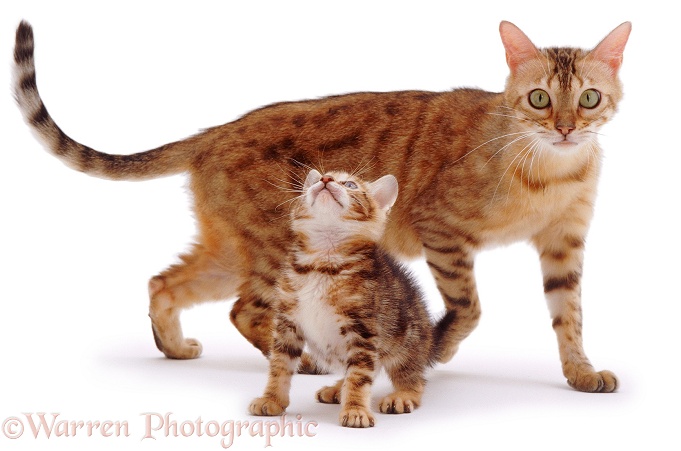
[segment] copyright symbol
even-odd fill
[[[2,431],[5,436],[9,439],[17,439],[22,436],[24,431],[24,427],[23,423],[19,418],[15,417],[10,417],[5,420],[2,425]]]

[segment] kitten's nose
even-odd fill
[[[321,179],[321,180],[325,185],[330,182],[334,181],[333,177],[332,177],[328,175],[324,175]]]

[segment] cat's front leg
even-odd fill
[[[378,354],[375,347],[370,339],[364,339],[358,336],[351,339],[345,379],[341,387],[341,394],[340,398],[341,410],[339,417],[341,425],[345,427],[364,428],[374,426],[375,420],[370,408],[370,401],[371,387],[379,364]]]
[[[281,415],[289,405],[289,394],[292,376],[296,369],[303,351],[304,339],[294,322],[283,314],[278,314],[275,320],[274,342],[271,355],[268,382],[263,396],[254,400],[251,404],[249,409],[251,414],[256,415],[272,416]]]
[[[534,237],[533,241],[540,255],[543,277],[544,290],[558,343],[563,372],[570,386],[583,392],[612,392],[616,390],[618,383],[616,376],[610,371],[595,371],[583,349],[582,333],[581,282],[585,235],[587,226],[585,221],[575,220],[585,216],[577,214],[548,228]]]

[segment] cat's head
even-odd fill
[[[398,193],[398,183],[394,176],[386,175],[373,182],[368,182],[358,177],[342,172],[328,172],[323,175],[314,169],[309,172],[303,185],[303,193],[293,214],[294,223],[299,227],[322,230],[326,227],[336,231],[344,230],[351,234],[361,234],[378,241],[383,231],[388,212],[396,200]]]
[[[501,22],[500,32],[510,70],[505,92],[507,110],[499,113],[515,117],[521,130],[536,133],[533,137],[543,148],[565,153],[579,148],[584,144],[595,143],[597,130],[614,115],[623,92],[617,74],[622,62],[622,54],[631,30],[631,24],[626,22],[617,27],[592,50],[588,51],[572,48],[537,48],[519,28],[509,22]]]

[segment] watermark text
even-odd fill
[[[193,420],[181,419],[171,412],[164,413],[148,412],[140,414],[137,421],[120,420],[116,421],[106,420],[73,420],[65,418],[59,413],[37,412],[18,415],[5,418],[1,426],[1,435],[10,440],[33,438],[38,439],[62,440],[78,437],[113,437],[125,439],[136,436],[143,441],[154,441],[159,438],[172,439],[187,437],[199,437],[218,438],[220,446],[225,449],[229,448],[241,437],[260,438],[265,448],[273,446],[275,440],[287,437],[316,437],[318,424],[316,421],[303,421],[302,415],[273,417],[263,419],[255,417],[249,420],[205,420],[200,416]]]

